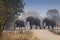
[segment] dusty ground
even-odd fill
[[[35,36],[39,39],[37,40],[60,40],[60,35],[57,35],[53,33],[46,29],[36,29],[38,30],[33,29],[33,30],[28,30],[30,31],[32,31],[34,35]],[[15,38],[18,38],[20,37],[18,37],[15,35]],[[10,33],[11,31],[7,31],[6,32]],[[20,35],[18,34],[17,34],[18,36]],[[25,30],[27,31],[29,31],[27,30]],[[15,34],[13,34],[11,34],[13,35]],[[12,32],[13,33],[13,30]],[[13,37],[12,36],[12,38],[13,38]],[[5,32],[5,31],[4,31],[4,32]]]
[[[40,39],[38,40],[60,40],[60,35],[57,35],[49,31],[50,30],[46,30],[40,29],[42,30],[30,30],[34,32],[35,36],[36,36]]]

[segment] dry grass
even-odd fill
[[[38,38],[34,36],[33,32],[29,31],[25,31],[22,33],[17,33],[11,32],[5,31],[7,32],[3,32],[3,34],[1,38],[0,39],[1,40],[38,40]]]

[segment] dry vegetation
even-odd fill
[[[4,31],[2,35],[2,37],[0,37],[0,40],[38,40],[38,38],[34,36],[33,32],[29,31],[25,31],[22,33],[17,33],[6,31]]]

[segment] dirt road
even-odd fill
[[[32,31],[36,37],[40,40],[60,40],[60,35],[57,35],[53,33],[46,29],[36,29],[38,30],[33,29],[28,31]],[[9,32],[10,34],[10,31],[6,31],[6,33]],[[12,33],[14,32],[12,31],[11,31]],[[26,31],[27,31],[27,30],[26,29]],[[4,30],[4,32],[5,32],[5,31]]]
[[[44,30],[43,29],[39,30],[32,30],[35,35],[36,36],[40,39],[38,40],[60,40],[60,35],[57,35],[52,33],[48,30]]]

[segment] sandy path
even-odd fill
[[[42,30],[31,30],[34,32],[35,36],[36,36],[40,39],[38,40],[60,40],[60,35],[56,35],[47,30],[46,30],[40,29]]]
[[[53,33],[46,29],[43,30],[43,29],[38,29],[38,30],[33,29],[33,30],[29,30],[33,32],[35,36],[37,37],[39,40],[60,40],[60,35],[57,35]],[[6,31],[6,32],[10,32],[10,31]],[[13,30],[12,33],[13,33]],[[5,32],[5,31],[4,32]]]

